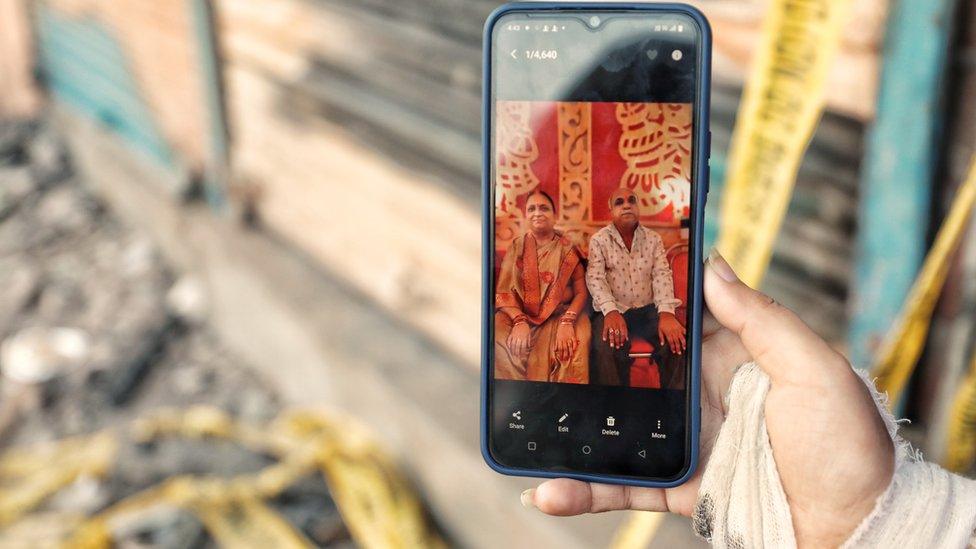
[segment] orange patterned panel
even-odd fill
[[[620,154],[629,165],[619,184],[634,190],[641,202],[641,215],[655,215],[672,206],[675,218],[686,217],[690,209],[691,147],[692,122],[690,104],[633,103],[619,103],[615,111],[623,131],[619,143]]]
[[[559,186],[560,221],[580,222],[592,220],[592,183],[591,106],[588,102],[558,103],[559,161]]]
[[[496,173],[495,177],[496,201],[496,239],[503,248],[520,232],[523,214],[516,205],[519,196],[526,194],[539,186],[539,180],[532,169],[532,163],[539,157],[539,150],[530,124],[531,106],[529,102],[507,102],[498,102],[496,109]]]

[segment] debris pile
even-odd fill
[[[219,479],[258,474],[278,458],[232,440],[209,437],[172,437],[141,439],[132,435],[132,423],[159,410],[213,409],[244,423],[268,423],[282,408],[270,387],[225,350],[206,324],[206,295],[199,281],[174,274],[148,236],[123,225],[79,181],[64,143],[45,122],[0,123],[0,298],[0,543],[45,544],[123,500],[174,478],[202,477]],[[312,545],[334,547],[353,545],[322,476],[309,474],[264,503]],[[150,512],[132,514],[110,525],[111,540],[119,547],[161,548],[212,547],[216,543],[212,529],[205,528],[200,515],[178,505],[153,505]]]

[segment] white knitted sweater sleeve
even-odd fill
[[[716,547],[740,548],[755,547],[788,547],[796,545],[788,503],[779,478],[765,425],[764,404],[770,381],[757,365],[750,363],[740,367],[733,379],[727,397],[728,416],[718,436],[703,476],[693,520],[696,532]],[[873,396],[896,447],[896,465],[893,480],[885,493],[880,496],[874,510],[851,535],[843,547],[957,548],[976,545],[976,482],[947,472],[935,465],[922,461],[918,453],[897,435],[897,424],[871,382],[860,374]]]

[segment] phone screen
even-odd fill
[[[695,148],[701,32],[693,18],[683,14],[630,11],[537,11],[504,14],[492,27],[489,196],[493,202],[491,263],[494,304],[490,319],[489,450],[494,460],[507,468],[661,479],[678,478],[688,466],[689,383],[689,243],[693,241],[696,187]]]

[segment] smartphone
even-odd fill
[[[501,6],[486,21],[484,40],[483,185],[484,221],[482,380],[482,453],[489,466],[503,474],[540,477],[568,477],[588,481],[658,487],[678,486],[694,474],[698,453],[704,207],[708,189],[710,50],[710,28],[704,16],[691,6],[675,4],[563,3],[520,3]]]

